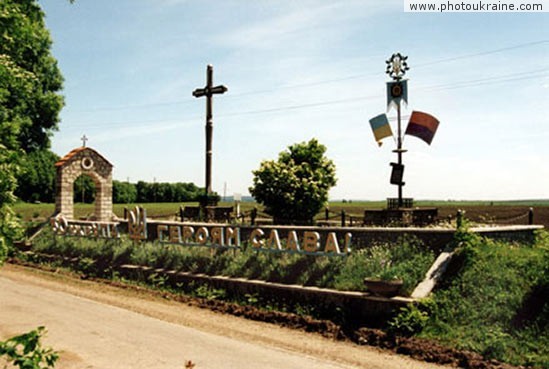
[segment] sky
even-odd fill
[[[408,106],[403,106],[403,130],[413,109],[434,115],[441,122],[431,145],[407,134],[404,138],[404,196],[419,199],[462,200],[549,199],[549,13],[408,13],[403,11],[403,0],[258,0],[201,1],[197,0],[79,0],[75,1],[40,0],[53,41],[53,53],[64,76],[65,103],[58,130],[52,137],[52,150],[61,156],[82,145],[81,137],[86,134],[88,146],[98,151],[114,165],[113,178],[122,181],[191,182],[205,186],[205,99],[192,97],[192,91],[206,84],[206,65],[214,65],[214,83],[228,86],[226,94],[213,96],[213,189],[221,195],[248,194],[253,174],[263,160],[274,160],[290,145],[316,138],[327,147],[326,156],[335,162],[338,183],[330,192],[330,199],[379,200],[397,196],[397,187],[389,183],[396,143],[388,137],[380,148],[375,141],[368,120],[387,111],[385,61],[396,51],[408,56]],[[387,113],[396,132],[396,110]]]

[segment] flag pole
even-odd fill
[[[398,164],[402,166],[402,152],[403,154],[402,146],[401,123],[401,102],[399,99],[397,106],[397,113],[398,135],[398,141],[397,146]],[[398,206],[399,208],[403,207],[403,183],[401,180],[398,185]]]
[[[406,101],[405,82],[400,82],[409,68],[406,61],[408,56],[404,56],[399,53],[394,53],[388,61],[386,61],[387,67],[386,73],[395,81],[388,85],[390,87],[390,91],[388,91],[388,103],[389,105],[396,101],[397,119],[397,149],[392,151],[397,153],[398,162],[397,163],[397,167],[400,172],[400,177],[398,180],[398,208],[402,208],[404,204],[403,199],[403,188],[404,183],[402,180],[403,167],[402,160],[402,154],[407,151],[402,148],[402,145],[401,110],[401,101],[403,97]],[[393,181],[392,179],[392,184],[397,184]]]

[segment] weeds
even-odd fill
[[[80,261],[76,267],[83,273],[90,276],[109,277],[120,265],[129,264],[146,266],[156,269],[172,270],[251,279],[258,279],[278,283],[303,285],[344,290],[364,291],[363,278],[378,274],[385,268],[389,273],[397,275],[405,281],[404,290],[408,294],[422,278],[434,259],[433,253],[424,249],[416,239],[403,239],[397,245],[381,244],[365,250],[359,250],[344,258],[324,256],[261,252],[251,247],[244,247],[240,250],[217,250],[201,247],[185,247],[155,243],[134,244],[127,240],[99,240],[71,237],[53,237],[50,232],[46,232],[35,241],[34,250],[41,253],[62,255],[68,257],[78,257]],[[154,284],[162,282],[155,279]]]
[[[425,273],[433,262],[434,258],[433,253],[422,248],[420,243],[415,239],[409,239],[403,238],[398,243],[393,245],[387,244],[380,244],[367,249],[359,250],[349,256],[340,273],[334,276],[334,286],[336,289],[349,290],[357,290],[361,291],[365,290],[363,283],[364,278],[369,277],[403,279],[404,283],[403,290],[405,294],[410,294],[412,290],[424,277]]]
[[[391,333],[408,337],[415,335],[421,332],[425,326],[429,318],[428,313],[422,309],[417,305],[413,304],[406,307],[401,308],[399,314],[392,319],[388,324],[388,329]]]
[[[22,369],[46,369],[53,368],[59,357],[58,353],[49,348],[42,348],[41,339],[46,332],[45,327],[39,327],[30,332],[17,336],[11,338],[3,342],[0,341],[0,357],[4,357],[7,363],[13,363],[13,367],[18,367]]]
[[[454,264],[450,269],[452,273],[423,310],[428,314],[428,319],[420,336],[442,340],[461,348],[478,352],[488,359],[496,359],[518,365],[531,365],[545,368],[549,362],[549,308],[547,303],[549,252],[548,254],[549,239],[546,234],[540,234],[534,245],[523,245],[491,241],[463,233],[458,235],[459,246]]]

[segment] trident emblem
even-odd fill
[[[409,68],[406,61],[408,57],[404,56],[399,53],[394,53],[389,60],[386,61],[387,67],[386,72],[393,80],[398,81],[402,79],[406,72]]]
[[[129,238],[135,241],[141,241],[147,239],[147,227],[146,210],[140,207],[136,206],[134,211],[129,211],[128,228]]]

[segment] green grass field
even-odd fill
[[[534,223],[543,225],[549,229],[549,200],[522,200],[518,201],[418,201],[415,205],[421,207],[438,207],[440,219],[449,219],[455,217],[458,209],[466,210],[466,217],[474,222],[485,223],[510,224],[526,224],[528,220],[527,213],[530,207],[534,208]],[[330,202],[328,206],[330,213],[330,217],[339,222],[341,212],[345,211],[348,220],[351,216],[360,222],[366,209],[381,209],[385,207],[385,201],[354,201],[350,202]],[[113,209],[115,214],[122,218],[124,214],[124,208],[132,209],[137,205],[145,207],[148,217],[168,219],[178,214],[180,206],[197,206],[196,202],[191,203],[155,203],[133,204],[114,204]],[[32,222],[43,221],[54,213],[55,204],[41,204],[19,203],[14,206],[15,213],[25,222]],[[75,218],[86,218],[94,213],[94,204],[84,204],[76,203],[75,208]],[[257,207],[261,218],[263,207],[254,202],[242,202],[241,207],[241,212],[248,213],[252,208]],[[316,217],[320,220],[325,218],[325,210],[323,210]],[[235,203],[221,202],[220,206],[233,206]]]

